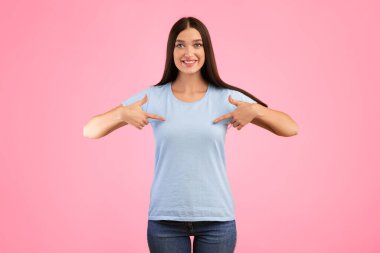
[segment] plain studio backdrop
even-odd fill
[[[1,119],[0,166],[0,253],[148,252],[146,235],[150,185],[153,179],[154,159],[154,137],[150,124],[141,131],[128,125],[100,139],[88,139],[82,136],[83,125],[93,116],[107,111],[148,85],[157,84],[163,72],[167,39],[171,27],[180,17],[193,16],[204,22],[210,32],[219,72],[224,81],[244,89],[261,99],[272,108],[288,113],[300,126],[298,135],[289,138],[277,136],[252,124],[247,125],[241,130],[231,127],[226,134],[227,169],[236,206],[237,238],[236,253],[380,253],[380,236],[379,89],[379,1],[313,1],[309,0],[269,1],[66,1],[1,1],[0,3],[0,111]]]

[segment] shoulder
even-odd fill
[[[223,96],[224,97],[229,95],[230,93],[229,89],[223,87],[219,87],[211,84],[209,84],[209,87],[211,91],[211,93],[215,94],[219,96]]]
[[[223,98],[228,99],[228,96],[232,95],[232,98],[240,100],[245,99],[246,96],[242,93],[238,91],[232,89],[221,87],[213,86],[213,93],[215,93],[218,97],[222,97]]]
[[[156,100],[160,100],[162,101],[169,91],[168,87],[168,83],[160,85],[153,85],[150,87],[150,91],[149,91],[151,98]]]
[[[231,96],[233,99],[250,103],[256,103],[258,102],[241,92],[233,89],[221,87],[213,86],[214,93],[218,95],[216,96],[219,98],[227,99],[228,101],[228,96]]]
[[[242,101],[250,103],[257,103],[257,101],[256,101],[250,97],[239,91],[231,89],[229,89],[229,96],[230,94],[232,98],[236,100]]]
[[[160,85],[152,85],[149,87],[151,91],[152,92],[159,93],[165,91],[165,90],[168,86],[168,83]]]
[[[217,94],[224,95],[235,95],[240,92],[229,88],[221,87],[214,85],[210,85],[212,89],[213,92]]]

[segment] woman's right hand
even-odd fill
[[[157,115],[148,113],[142,110],[141,106],[147,102],[147,95],[145,94],[144,98],[133,103],[127,106],[123,106],[121,114],[122,120],[132,125],[141,130],[145,125],[149,124],[148,119],[149,118],[151,118],[159,120],[166,120],[165,118]]]

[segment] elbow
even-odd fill
[[[83,128],[83,137],[88,138],[93,138],[90,133],[87,127],[85,125]]]
[[[83,130],[82,131],[83,137],[91,139],[97,139],[101,137],[100,130],[98,126],[97,128],[97,116],[93,117],[83,126]]]
[[[91,139],[97,139],[101,137],[95,133],[94,133],[87,125],[83,127],[83,133],[82,131],[83,137]]]
[[[299,133],[295,131],[295,132],[290,133],[284,136],[286,137],[290,137],[294,136],[298,134]]]
[[[299,131],[299,128],[297,124],[293,127],[293,128],[284,134],[280,136],[287,137],[291,137],[297,135]]]
[[[274,131],[275,134],[279,136],[285,137],[289,137],[297,135],[299,131],[299,128],[297,124],[295,123],[293,124],[292,125],[292,126],[287,127],[286,131],[284,128],[281,132],[277,131]]]
[[[294,136],[298,134],[297,132],[289,132],[287,133],[277,134],[278,136],[285,137],[290,137]]]
[[[293,132],[292,136],[297,135],[299,131],[299,126],[295,123],[294,125]]]

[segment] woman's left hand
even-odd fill
[[[246,124],[251,123],[251,121],[259,115],[258,110],[258,108],[259,104],[254,103],[250,103],[233,99],[230,94],[229,97],[229,102],[237,107],[235,110],[229,113],[219,117],[212,122],[215,123],[225,119],[232,118],[230,123],[236,128],[236,126],[238,130],[242,129]]]

